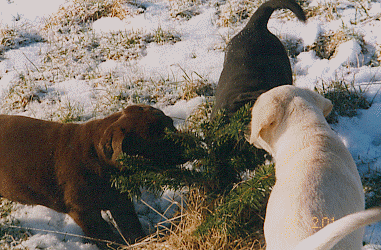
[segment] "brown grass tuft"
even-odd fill
[[[330,59],[335,56],[336,52],[336,48],[341,44],[348,41],[353,40],[353,39],[357,41],[361,47],[363,55],[367,52],[366,44],[362,35],[344,27],[336,32],[331,31],[326,33],[320,34],[315,43],[311,47],[310,49],[314,50],[317,56],[322,59]]]
[[[158,249],[195,250],[249,250],[260,250],[264,249],[263,239],[258,239],[250,237],[232,240],[227,234],[216,230],[213,230],[208,236],[203,238],[195,234],[196,229],[200,226],[210,212],[210,203],[207,202],[206,194],[201,191],[192,188],[188,194],[186,205],[187,206],[180,209],[181,211],[177,217],[176,225],[172,224],[172,228],[166,228],[158,232],[139,243],[132,246],[132,249],[141,249],[154,250]]]
[[[118,17],[119,19],[123,19],[128,16],[132,16],[135,12],[139,12],[143,11],[143,7],[128,5],[129,1],[127,0],[71,0],[70,3],[60,8],[58,12],[54,14],[46,25],[46,27],[58,25],[61,26],[69,26],[75,24],[82,24],[95,21],[103,17]]]

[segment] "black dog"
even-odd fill
[[[290,62],[284,47],[280,40],[274,35],[268,31],[267,24],[270,17],[275,10],[285,8],[289,9],[302,21],[306,20],[305,14],[300,6],[293,0],[270,0],[259,7],[242,31],[232,38],[227,47],[223,68],[217,87],[215,105],[212,112],[212,118],[214,118],[218,110],[225,109],[229,117],[247,103],[256,100],[260,94],[275,87],[288,84],[292,85],[292,74]]]

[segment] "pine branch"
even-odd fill
[[[214,209],[214,213],[210,214],[205,221],[196,231],[196,234],[203,236],[207,236],[213,227],[219,231],[228,231],[225,233],[234,238],[248,236],[254,232],[262,229],[263,225],[265,208],[271,189],[275,182],[275,177],[273,165],[261,166],[256,170],[255,175],[252,179],[242,182],[229,192],[229,194],[222,200],[221,204]]]
[[[121,171],[113,174],[111,178],[113,186],[123,192],[128,192],[131,198],[141,196],[141,189],[144,188],[154,193],[159,194],[163,193],[163,188],[166,187],[175,190],[177,190],[194,185],[195,180],[204,179],[203,173],[187,169],[183,166],[164,165],[159,165],[151,160],[138,156],[132,156],[124,154],[120,159],[122,167]]]
[[[213,121],[208,121],[204,122],[197,127],[186,131],[174,132],[166,131],[166,140],[172,140],[176,145],[180,145],[183,149],[183,156],[192,163],[192,168],[186,168],[183,166],[173,166],[165,164],[158,165],[158,164],[142,157],[124,155],[121,160],[123,171],[114,175],[112,179],[113,185],[123,192],[129,192],[131,196],[140,196],[140,188],[144,187],[156,192],[160,193],[163,187],[168,187],[176,190],[185,187],[195,186],[203,189],[212,194],[223,194],[231,190],[234,184],[241,182],[241,172],[248,170],[252,170],[264,163],[264,151],[259,150],[249,144],[245,139],[245,132],[250,120],[250,105],[247,105],[242,108],[229,120],[224,112],[220,112]]]
[[[235,238],[247,235],[262,228],[265,206],[271,187],[274,183],[273,167],[269,166],[263,166],[265,159],[265,152],[254,147],[245,140],[245,133],[251,120],[250,109],[251,105],[247,104],[229,119],[222,111],[211,121],[203,121],[186,130],[177,132],[166,131],[166,140],[172,140],[174,144],[181,145],[184,158],[189,159],[189,164],[178,166],[166,164],[159,164],[139,156],[123,155],[120,161],[123,170],[112,175],[112,185],[122,192],[128,192],[131,198],[141,196],[140,189],[145,188],[160,195],[165,187],[179,191],[185,187],[202,190],[207,194],[206,198],[210,204],[214,204],[217,200],[221,201],[220,205],[210,207],[210,214],[197,230],[197,235],[206,236],[211,228],[221,231],[225,231],[231,237]],[[243,172],[256,170],[253,179],[244,182],[241,176]]]

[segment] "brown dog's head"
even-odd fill
[[[158,109],[145,105],[132,105],[123,110],[119,118],[106,129],[100,140],[98,148],[108,164],[115,165],[118,158],[123,153],[130,155],[139,155],[159,163],[168,164],[181,164],[187,162],[182,156],[182,147],[176,144],[171,140],[164,138],[166,129],[174,131],[176,130],[173,124],[173,120]]]

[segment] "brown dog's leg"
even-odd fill
[[[135,210],[133,203],[126,194],[119,194],[118,197],[115,197],[115,201],[113,203],[109,208],[113,218],[124,236],[129,242],[134,243],[138,239],[142,238],[147,235],[144,232]]]
[[[85,234],[85,235],[89,237],[94,238],[94,241],[99,247],[104,248],[105,244],[100,241],[96,241],[96,239],[105,240],[115,242],[121,244],[127,244],[122,241],[122,238],[115,234],[108,223],[103,219],[101,215],[101,211],[93,210],[81,211],[83,212],[76,211],[72,211],[68,213],[73,219],[81,228]]]

